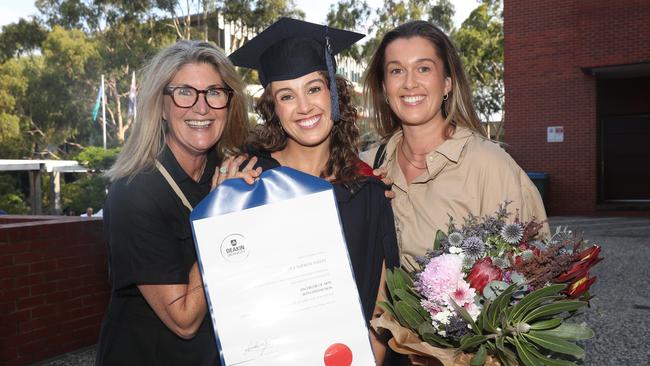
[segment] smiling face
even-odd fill
[[[282,126],[288,137],[288,144],[297,144],[308,147],[318,146],[329,141],[332,128],[330,95],[326,80],[320,72],[314,72],[295,79],[271,82],[271,91],[275,107],[275,112],[279,119]]]
[[[392,111],[397,115],[403,125],[421,125],[429,123],[443,123],[444,119],[441,110],[444,95],[451,91],[451,78],[445,75],[443,62],[438,55],[433,44],[424,38],[416,36],[409,38],[399,38],[391,42],[386,48],[385,52],[384,75],[383,87]]]
[[[181,108],[175,105],[170,95],[164,95],[163,117],[168,123],[167,143],[178,160],[186,156],[195,156],[204,154],[218,142],[226,123],[228,108],[220,109],[214,109],[207,105],[203,94],[200,94],[196,104],[189,108]],[[203,90],[215,87],[225,87],[219,72],[212,65],[205,63],[191,63],[181,67],[170,82],[168,86],[190,86],[198,90]]]

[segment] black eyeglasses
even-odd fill
[[[189,86],[166,86],[163,91],[163,95],[170,95],[175,105],[180,108],[190,108],[194,106],[198,100],[199,94],[204,94],[206,104],[214,109],[222,109],[228,107],[230,99],[233,93],[233,90],[228,88],[218,87],[211,88],[204,90],[197,90],[196,88]]]

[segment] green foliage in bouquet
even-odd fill
[[[586,302],[568,300],[560,292],[567,287],[563,284],[552,285],[529,293],[513,306],[512,297],[519,285],[514,283],[497,296],[495,300],[486,302],[478,318],[475,322],[467,311],[454,303],[455,309],[471,328],[471,333],[462,337],[459,342],[454,342],[439,335],[431,324],[431,315],[420,305],[420,297],[414,289],[413,279],[402,267],[387,271],[387,284],[390,295],[388,301],[379,302],[395,318],[404,326],[419,334],[423,340],[435,347],[446,348],[456,348],[458,352],[474,352],[470,365],[483,365],[488,353],[493,355],[504,365],[517,365],[521,363],[527,366],[549,365],[554,366],[576,365],[574,361],[558,358],[557,354],[567,355],[577,359],[583,359],[586,352],[574,342],[594,337],[594,332],[585,325],[566,322],[563,313],[572,313],[588,304]]]

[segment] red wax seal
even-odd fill
[[[324,361],[326,366],[350,366],[352,362],[353,358],[353,354],[349,347],[344,344],[339,343],[335,343],[328,347],[325,352],[324,357]]]

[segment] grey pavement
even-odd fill
[[[550,220],[552,229],[558,226],[567,226],[577,233],[583,233],[585,238],[602,246],[601,256],[606,259],[594,268],[593,274],[599,277],[590,292],[596,297],[591,301],[591,307],[577,317],[575,321],[586,322],[596,331],[596,337],[582,344],[588,353],[584,365],[615,366],[650,365],[650,342],[645,338],[650,337],[650,256],[650,217],[634,217],[630,218],[614,217],[593,218],[589,217],[552,217]],[[93,365],[95,352],[93,346],[37,364],[41,366],[82,366]]]

